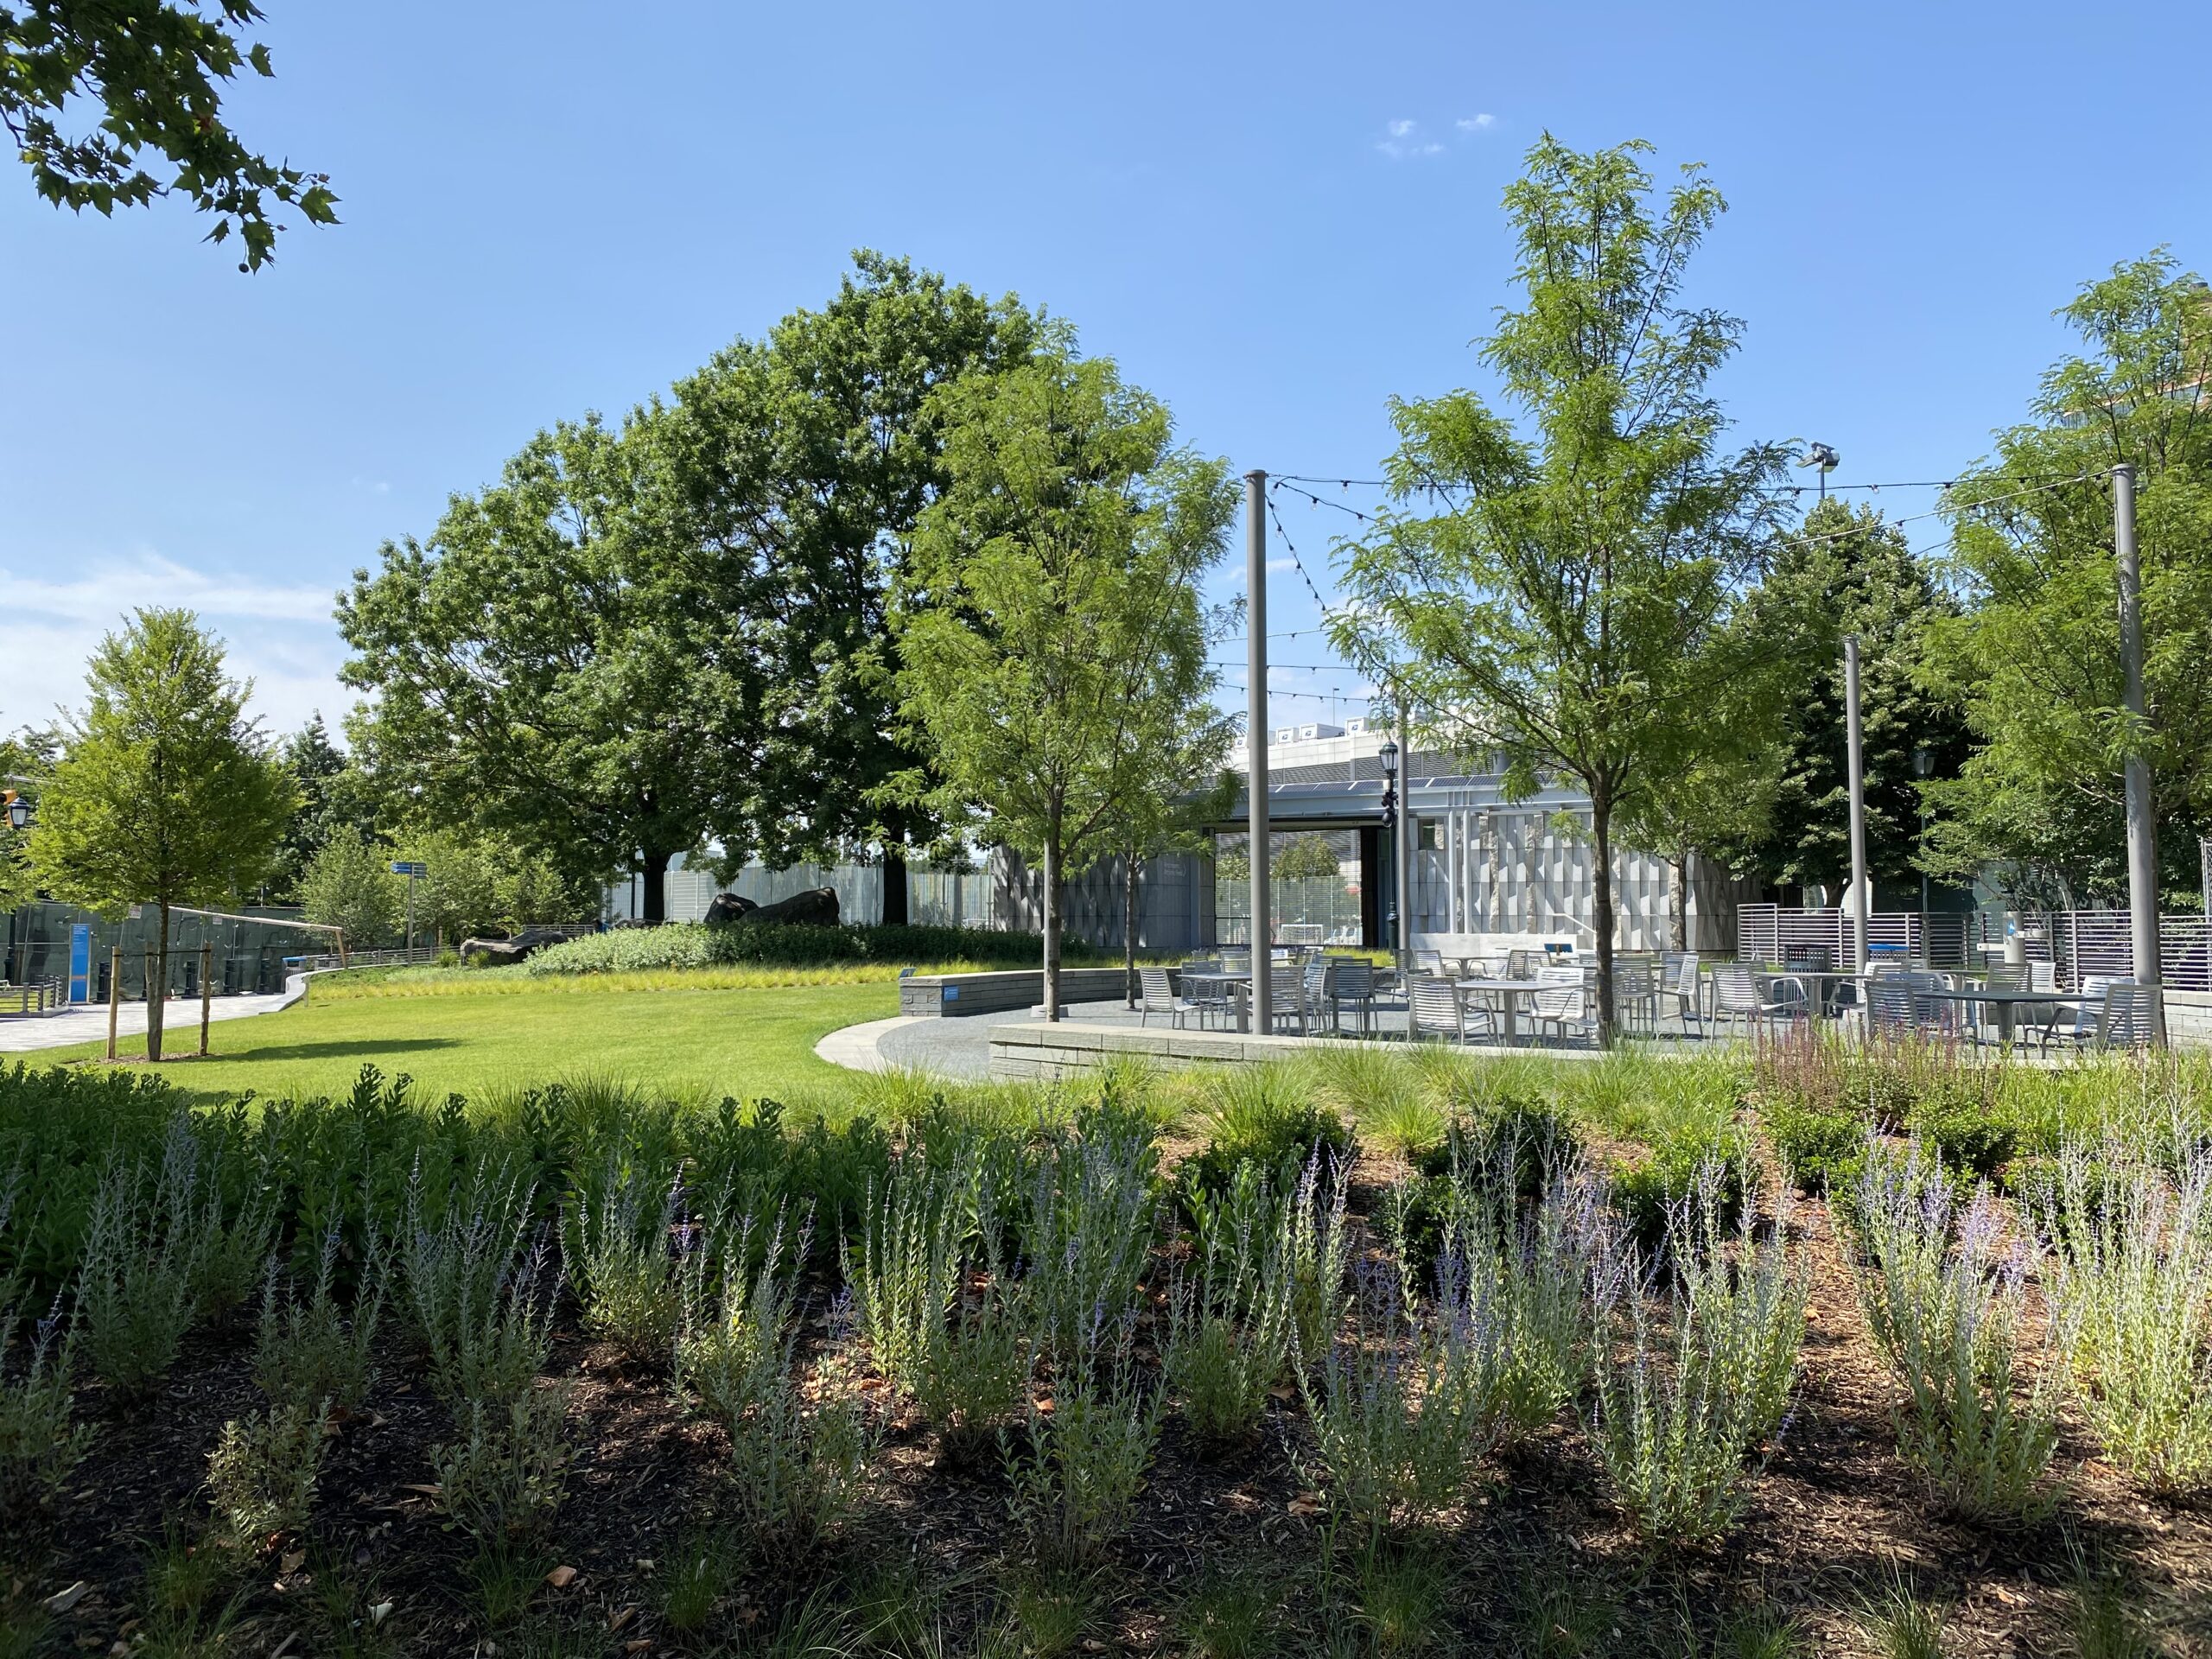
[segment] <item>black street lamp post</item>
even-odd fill
[[[1395,827],[1397,806],[1395,787],[1399,754],[1395,742],[1386,741],[1377,753],[1385,785],[1382,803],[1383,858],[1381,861],[1385,875],[1382,892],[1383,944],[1395,954],[1398,948],[1398,931]]]

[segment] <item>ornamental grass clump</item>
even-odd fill
[[[2171,1172],[2136,1159],[2115,1143],[2095,1156],[2079,1144],[2065,1149],[2043,1221],[2051,1255],[2046,1275],[2062,1346],[2080,1408],[2109,1456],[2138,1479],[2163,1493],[2192,1493],[2212,1487],[2212,1148],[2197,1146]]]
[[[442,1219],[434,1227],[427,1219],[420,1166],[409,1189],[402,1267],[408,1302],[430,1357],[432,1386],[450,1407],[473,1402],[501,1408],[526,1394],[550,1354],[556,1274],[548,1272],[545,1244],[530,1240],[531,1191],[510,1174],[504,1163],[482,1169],[448,1202]]]
[[[1506,1349],[1485,1281],[1471,1277],[1454,1252],[1447,1250],[1438,1262],[1433,1298],[1418,1298],[1397,1262],[1376,1257],[1359,1262],[1346,1327],[1322,1356],[1300,1355],[1300,1386],[1316,1445],[1317,1465],[1303,1473],[1322,1484],[1344,1521],[1373,1538],[1389,1529],[1422,1525],[1459,1503],[1469,1494],[1480,1461],[1499,1437],[1497,1409]]]
[[[1862,1310],[1906,1397],[1898,1418],[1899,1450],[1958,1514],[1980,1521],[2033,1522],[2050,1513],[2058,1497],[2049,1472],[2057,1437],[2057,1365],[2042,1363],[2028,1306],[2029,1243],[2007,1235],[2000,1211],[1985,1187],[1977,1186],[1963,1208],[1945,1172],[1915,1141],[1902,1153],[1871,1140],[1851,1211],[1859,1248],[1854,1274]]]
[[[1598,1268],[1596,1300],[1600,1328],[1592,1351],[1590,1433],[1618,1503],[1649,1543],[1690,1543],[1722,1535],[1739,1514],[1753,1457],[1782,1431],[1799,1369],[1809,1283],[1808,1263],[1789,1243],[1789,1200],[1764,1222],[1746,1205],[1732,1230],[1724,1231],[1710,1188],[1726,1178],[1716,1165],[1698,1176],[1702,1191],[1673,1207],[1658,1274],[1630,1241],[1616,1244]]]

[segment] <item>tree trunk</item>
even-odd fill
[[[159,1061],[162,1055],[167,981],[167,965],[170,926],[170,908],[166,899],[159,903],[156,957],[156,974],[147,983],[147,1057],[149,1061]]]
[[[1673,947],[1677,952],[1686,952],[1689,950],[1687,918],[1689,871],[1693,853],[1686,844],[1676,849],[1676,856],[1670,861],[1674,878],[1671,908],[1671,917]]]
[[[1043,950],[1044,1010],[1047,1022],[1059,1020],[1059,995],[1062,912],[1058,814],[1055,812],[1048,821],[1043,861],[1044,914]]]
[[[1600,1046],[1610,1049],[1614,1039],[1614,902],[1611,860],[1611,803],[1605,791],[1592,791],[1592,830],[1595,852],[1593,874],[1593,924],[1598,959],[1598,1035]]]
[[[1138,860],[1133,853],[1125,858],[1125,1000],[1127,1007],[1135,1008],[1138,995],[1138,982],[1136,964],[1136,940],[1138,913]]]
[[[643,919],[650,923],[662,923],[667,921],[665,878],[672,856],[670,853],[648,850],[643,854],[641,862]]]
[[[910,884],[907,861],[907,830],[902,815],[893,815],[887,822],[884,831],[881,922],[886,926],[906,926],[910,918]]]

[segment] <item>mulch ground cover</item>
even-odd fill
[[[1803,1382],[1782,1445],[1754,1482],[1739,1527],[1719,1548],[1650,1557],[1620,1521],[1580,1429],[1564,1424],[1503,1456],[1479,1500],[1421,1548],[1446,1588],[1430,1652],[1700,1654],[1727,1611],[1764,1600],[1802,1617],[1819,1650],[1865,1651],[1853,1611],[1898,1580],[1950,1605],[1944,1652],[1958,1656],[2069,1655],[2068,1592],[2078,1559],[2122,1566],[2151,1610],[2164,1654],[2212,1654],[2212,1513],[2137,1493],[2071,1424],[2058,1459],[2069,1489],[2050,1522],[2010,1533],[1948,1518],[1897,1454],[1891,1413],[1897,1394],[1864,1330],[1834,1230],[1821,1205],[1798,1207],[1817,1262]],[[548,1573],[519,1618],[490,1629],[469,1573],[473,1546],[439,1515],[429,1449],[453,1431],[404,1337],[386,1343],[381,1376],[363,1409],[332,1425],[308,1538],[276,1541],[241,1575],[237,1620],[217,1651],[268,1656],[363,1651],[432,1655],[749,1651],[810,1595],[925,1602],[957,1653],[984,1624],[1004,1621],[1007,1588],[1021,1573],[1007,1479],[996,1465],[946,1468],[918,1423],[891,1413],[861,1519],[844,1538],[812,1560],[747,1563],[703,1631],[675,1632],[662,1618],[658,1588],[673,1550],[716,1513],[723,1431],[686,1413],[660,1376],[563,1327],[549,1374],[570,1388],[569,1428],[577,1449]],[[1255,1575],[1281,1614],[1258,1652],[1324,1651],[1305,1640],[1334,1602],[1359,1600],[1344,1550],[1326,1548],[1327,1514],[1295,1466],[1304,1447],[1295,1402],[1281,1402],[1268,1433],[1224,1456],[1201,1455],[1171,1412],[1141,1512],[1112,1565],[1083,1589],[1092,1611],[1075,1651],[1179,1651],[1178,1615],[1193,1588],[1230,1572]],[[99,1437],[67,1486],[42,1567],[17,1585],[18,1601],[60,1598],[42,1650],[129,1654],[151,1627],[143,1565],[168,1527],[204,1525],[207,1461],[224,1421],[256,1411],[251,1320],[195,1335],[156,1396],[125,1408],[87,1384],[79,1408]]]

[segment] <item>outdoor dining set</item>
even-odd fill
[[[1983,969],[1941,971],[1899,960],[1874,961],[1863,975],[1815,957],[1770,966],[1730,963],[1705,965],[1695,952],[1618,953],[1612,987],[1617,1029],[1624,1035],[1684,1039],[1770,1032],[1802,1021],[1834,1020],[1880,1035],[1916,1034],[1992,1046],[2135,1046],[2146,1040],[2155,1014],[2155,989],[2115,976],[2087,975],[2075,990],[2061,989],[2050,963],[1993,963]],[[1294,1036],[1378,1034],[1380,1009],[1402,1010],[1408,1039],[1501,1044],[1595,1042],[1598,1035],[1598,972],[1594,957],[1555,950],[1514,950],[1496,956],[1417,950],[1407,973],[1360,957],[1294,948],[1277,950],[1268,967],[1272,1030]],[[1250,1030],[1252,978],[1249,952],[1224,952],[1179,966],[1141,968],[1141,1022],[1165,1014],[1174,1027]]]

